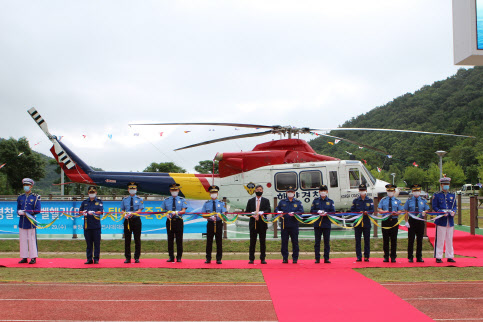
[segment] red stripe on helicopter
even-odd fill
[[[64,164],[64,163],[59,162],[59,158],[57,154],[55,153],[55,149],[53,145],[50,150],[52,154],[58,163],[62,168],[65,174],[71,181],[81,183],[85,183],[94,184],[93,180],[77,165],[76,165],[70,169],[67,169]]]

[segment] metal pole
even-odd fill
[[[375,214],[377,212],[379,200],[380,200],[383,194],[378,194],[374,199],[374,210]],[[377,238],[378,236],[378,230],[376,225],[374,225],[373,237]]]
[[[64,172],[62,168],[61,169],[61,174],[60,172],[61,178],[61,195],[64,196]]]
[[[274,233],[273,237],[276,238],[278,238],[278,222],[276,221],[274,222],[273,223],[273,227]],[[277,203],[278,201],[277,197],[274,197],[274,206],[273,210],[275,213],[275,208],[277,207]]]
[[[226,222],[223,222],[223,239],[228,239],[227,229],[227,225]],[[226,206],[227,198],[225,197],[223,197],[222,201],[223,201],[225,208],[226,210]]]
[[[440,178],[444,177],[442,175],[442,155],[440,155],[439,160],[440,177]]]
[[[462,203],[461,205],[462,199],[461,194],[457,195],[457,211],[458,221],[458,225],[462,225]]]
[[[475,196],[471,196],[470,199],[470,233],[471,235],[475,235],[475,220],[477,220],[476,216],[478,215],[475,213],[476,205],[476,198]]]

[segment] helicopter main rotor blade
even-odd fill
[[[129,124],[130,126],[133,125],[143,126],[148,125],[195,125],[216,126],[227,126],[235,127],[256,128],[278,128],[281,126],[277,125],[272,126],[262,125],[249,124],[229,123],[145,123],[141,124]]]
[[[351,131],[359,131],[357,130],[366,131],[379,131],[392,132],[413,133],[426,134],[437,135],[454,136],[458,137],[475,138],[474,136],[470,136],[453,134],[446,133],[430,132],[420,131],[406,130],[394,129],[372,128],[327,128],[325,129],[311,129],[309,130],[318,131],[346,131],[344,130]]]
[[[201,142],[196,144],[191,145],[176,149],[173,151],[177,151],[181,150],[195,147],[214,143],[219,142],[236,139],[243,138],[254,137],[266,135],[272,133],[271,129],[270,131],[266,131],[258,133],[254,133],[239,135],[221,138],[213,140]]]
[[[321,134],[319,133],[318,135],[332,138],[337,139],[344,141],[360,146],[376,151],[383,153],[387,155],[390,153],[387,153],[387,152],[377,148],[364,144],[358,143],[358,142],[343,138],[329,135],[325,134]]]

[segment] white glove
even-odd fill
[[[23,210],[18,210],[18,215],[22,215],[21,216],[25,215],[26,212]]]
[[[130,218],[131,214],[130,212],[125,212],[124,218],[126,219]]]
[[[90,215],[94,215],[96,213],[93,211],[88,211],[87,213]]]
[[[210,219],[214,221],[216,220],[215,216],[211,216]]]
[[[83,211],[81,212],[85,218],[86,215],[87,217],[87,211]]]
[[[452,211],[450,212],[451,216],[455,217],[453,216],[455,216],[455,212]]]
[[[317,212],[318,214],[322,214],[325,212],[322,210],[318,210]]]
[[[410,226],[409,222],[406,222],[405,225],[406,228],[410,228]]]
[[[282,214],[284,212],[282,211],[277,211],[278,214]]]
[[[259,215],[263,215],[265,213],[263,211],[259,211],[258,214]]]
[[[254,211],[252,212],[251,213],[251,214],[255,214],[257,212]]]
[[[289,212],[290,217],[291,216],[294,216],[294,212]]]
[[[422,214],[424,216],[428,213],[425,211],[423,211]]]

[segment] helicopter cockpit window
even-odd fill
[[[358,188],[360,184],[360,173],[358,168],[350,168],[349,170],[349,174],[350,188],[353,189],[358,189]]]
[[[338,187],[338,182],[337,171],[329,171],[329,176],[330,186],[331,188]]]
[[[367,181],[364,175],[361,176],[362,181],[362,185],[363,184],[367,186]]]
[[[303,171],[301,172],[300,173],[300,185],[301,189],[305,190],[316,189],[322,184],[322,175],[320,171]]]
[[[281,173],[277,173],[275,176],[276,191],[286,191],[290,185],[296,189],[297,189],[297,174],[294,172],[285,172]]]

